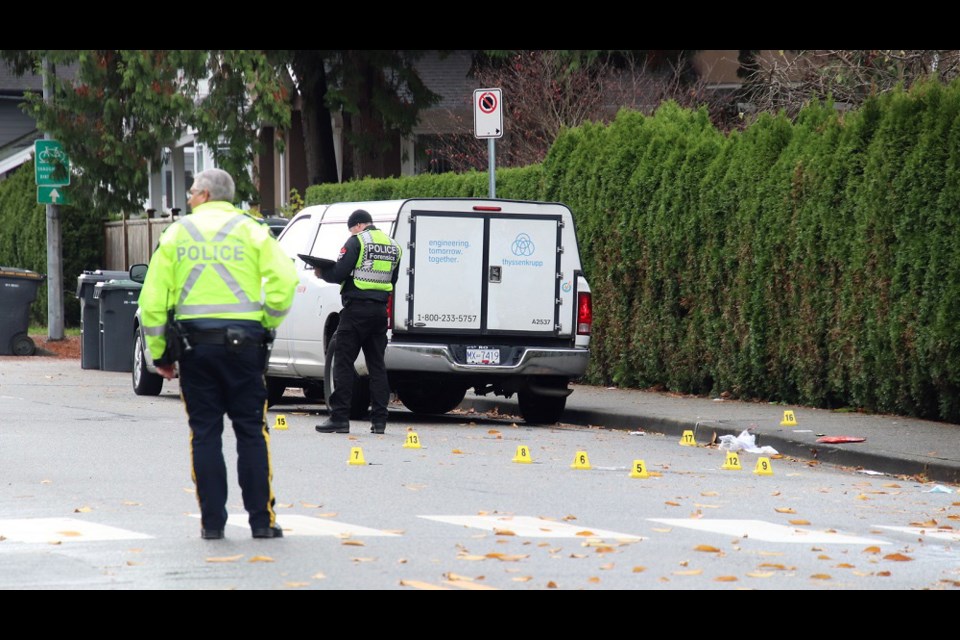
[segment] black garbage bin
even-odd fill
[[[36,299],[39,286],[45,279],[45,275],[25,269],[10,267],[0,267],[0,355],[16,355],[21,356],[34,355],[37,345],[28,337],[30,304]]]
[[[129,280],[110,280],[98,283],[94,286],[94,296],[99,302],[99,353],[100,369],[107,371],[132,371],[134,317],[138,308],[138,299],[142,284]]]
[[[85,271],[78,277],[77,296],[81,304],[81,369],[100,369],[100,329],[99,300],[94,297],[96,283],[129,278],[128,271],[104,270]]]

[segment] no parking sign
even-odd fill
[[[503,134],[502,101],[502,93],[500,88],[489,88],[474,90],[474,114],[475,136],[480,139],[487,138],[500,138]]]

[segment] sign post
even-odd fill
[[[475,136],[479,139],[488,139],[489,198],[496,198],[495,169],[495,139],[503,136],[502,91],[499,87],[474,90],[474,122]]]

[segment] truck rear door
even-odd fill
[[[560,216],[498,211],[434,211],[412,207],[411,212],[411,245],[409,259],[412,270],[407,281],[406,329],[412,333],[452,333],[481,336],[512,335],[556,335],[559,322]],[[398,316],[404,307],[397,305]]]

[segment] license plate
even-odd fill
[[[466,348],[466,356],[467,364],[500,364],[500,353],[499,349],[476,349]]]

